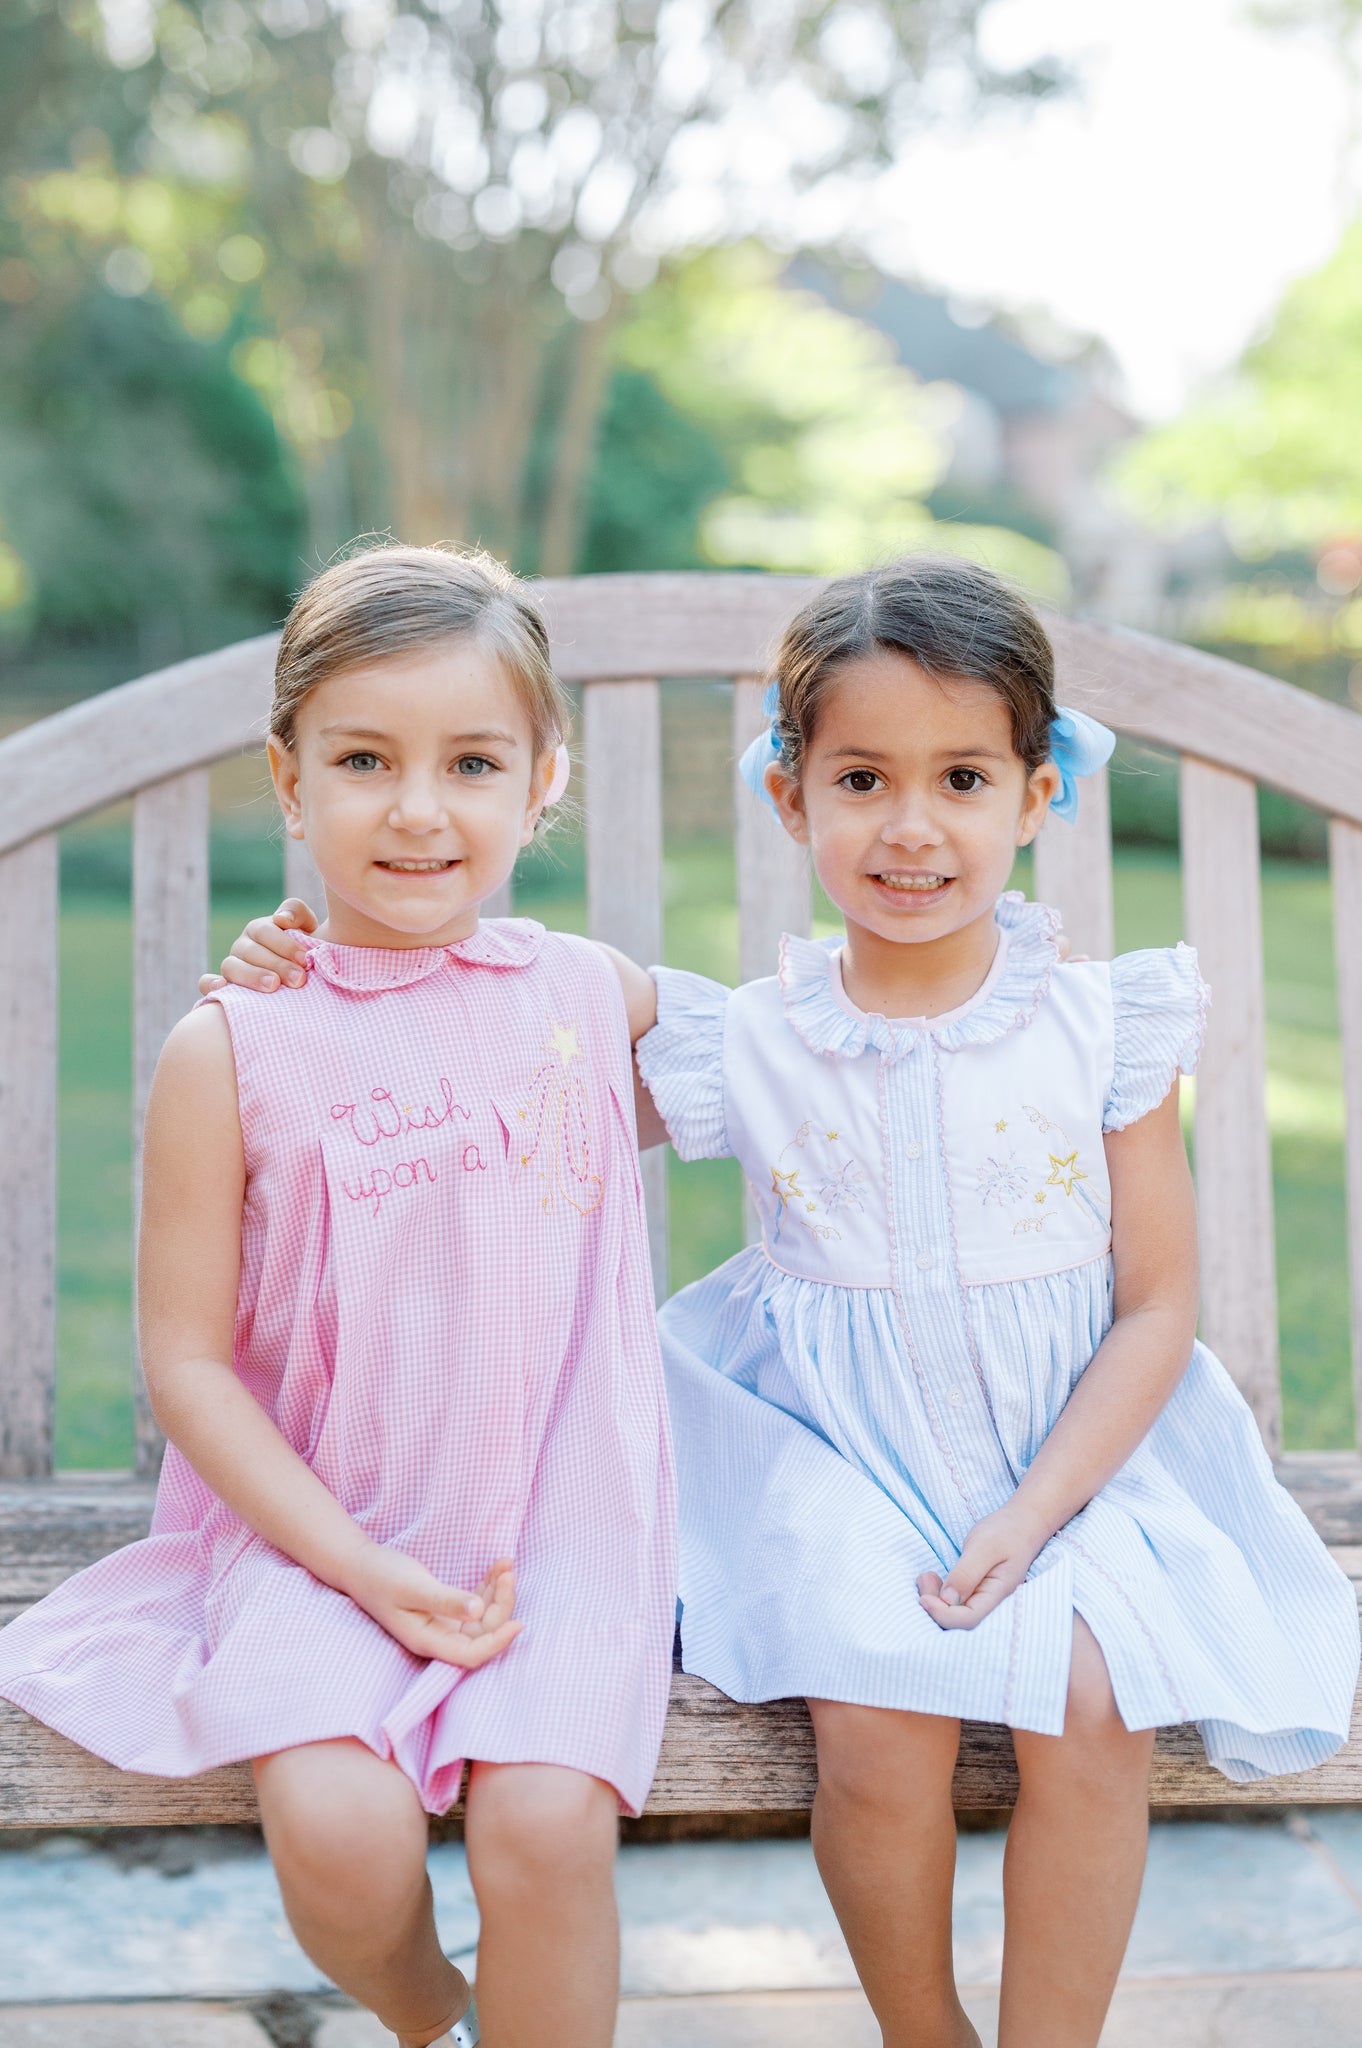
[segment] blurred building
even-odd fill
[[[1172,567],[1167,545],[1133,519],[1103,480],[1118,449],[1141,433],[1142,425],[1121,403],[1116,365],[1101,343],[1076,339],[1038,322],[1022,324],[923,290],[865,268],[839,269],[803,258],[788,272],[790,282],[814,291],[839,310],[871,323],[890,339],[899,361],[925,382],[953,384],[961,395],[949,469],[928,504],[936,517],[973,524],[1009,526],[1056,549],[1068,567],[1074,609],[1088,616],[1153,630],[1160,626]]]

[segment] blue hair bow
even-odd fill
[[[1060,706],[1050,728],[1050,757],[1061,774],[1061,788],[1050,807],[1052,813],[1070,823],[1076,819],[1078,806],[1078,781],[1097,772],[1110,759],[1117,738],[1109,728],[1081,711]],[[771,682],[763,695],[762,709],[769,722],[745,750],[737,765],[745,785],[775,812],[776,806],[764,781],[767,768],[781,759],[782,747],[774,724],[779,711],[778,683]]]
[[[762,712],[769,722],[744,751],[738,762],[739,773],[748,788],[776,813],[776,806],[765,784],[765,771],[769,765],[779,762],[783,750],[774,724],[779,711],[779,690],[777,682],[771,681],[765,690],[762,701]]]
[[[1061,789],[1050,805],[1050,812],[1070,823],[1076,820],[1078,806],[1078,781],[1097,772],[1110,759],[1117,738],[1112,730],[1083,712],[1060,706],[1050,728],[1050,757],[1061,775]]]

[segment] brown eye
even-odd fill
[[[949,772],[947,780],[949,786],[954,793],[969,794],[983,786],[983,778],[978,770],[958,768]]]
[[[872,770],[854,770],[848,772],[842,779],[842,785],[859,794],[867,794],[873,792],[880,779]]]

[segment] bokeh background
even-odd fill
[[[1054,605],[1203,645],[1362,710],[1362,48],[1354,0],[721,0],[6,0],[0,15],[0,732],[157,667],[277,625],[298,582],[361,532],[485,543],[528,574],[695,567],[835,571],[929,545],[987,560]],[[121,1466],[130,1449],[129,819],[112,811],[63,835],[59,1463]],[[1321,827],[1314,816],[1268,794],[1262,800],[1273,1141],[1288,1443],[1351,1443],[1337,1019]],[[723,976],[736,972],[726,690],[678,682],[666,690],[668,958]],[[1171,761],[1123,746],[1113,779],[1119,943],[1164,943],[1179,934],[1176,778]],[[214,770],[214,945],[276,899],[282,860],[256,756]],[[731,1167],[673,1168],[673,1274],[692,1278],[740,1242],[740,1192]],[[569,829],[526,858],[518,903],[567,929],[584,925],[581,847]]]

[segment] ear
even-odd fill
[[[1028,779],[1018,830],[1016,843],[1019,847],[1031,844],[1039,831],[1052,802],[1059,793],[1061,786],[1060,771],[1052,761],[1045,761],[1032,771]]]
[[[545,800],[552,782],[556,759],[556,746],[541,753],[532,770],[519,843],[523,847],[530,843],[544,808]]]
[[[296,752],[271,734],[267,739],[267,751],[273,784],[284,817],[285,829],[289,836],[301,841],[304,837],[299,786],[299,770]]]
[[[766,768],[763,778],[765,788],[771,797],[782,825],[789,836],[798,843],[805,845],[809,844],[809,831],[801,785],[778,764],[773,762]]]

